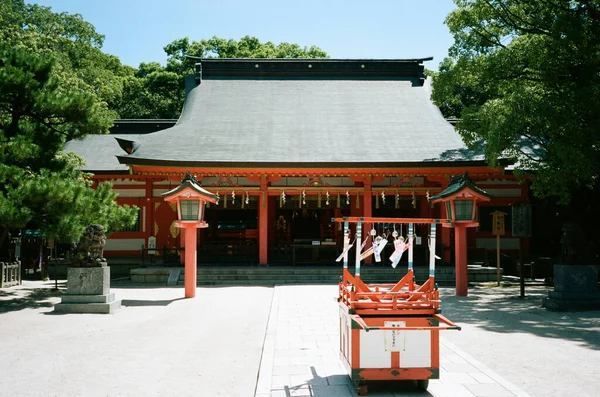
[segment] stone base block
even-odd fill
[[[114,300],[109,302],[103,303],[66,303],[62,302],[54,306],[54,312],[59,313],[67,313],[100,314],[110,314],[121,308],[121,300]]]
[[[105,295],[63,295],[62,300],[61,298],[61,303],[109,303],[114,301],[115,297],[114,293],[110,293]]]
[[[548,298],[543,299],[542,305],[549,310],[559,311],[596,310],[600,309],[600,292],[598,288],[598,269],[596,266],[582,265],[570,265],[554,264],[554,290],[548,292]]]
[[[73,295],[105,295],[109,293],[110,285],[110,267],[71,267],[68,269],[67,282],[67,289],[66,294]]]
[[[567,291],[548,291],[548,298],[558,300],[581,300],[600,301],[600,291],[595,292]]]

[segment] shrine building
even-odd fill
[[[184,109],[178,120],[116,120],[111,135],[91,135],[81,141],[69,141],[66,149],[82,156],[87,163],[83,170],[93,173],[94,183],[110,181],[118,194],[118,203],[138,206],[138,221],[132,228],[111,233],[105,247],[105,255],[140,255],[150,242],[160,249],[182,247],[181,230],[173,226],[177,215],[174,205],[165,202],[161,194],[176,187],[189,169],[205,189],[220,196],[217,204],[207,207],[205,217],[210,227],[198,230],[198,258],[200,262],[222,263],[235,262],[253,264],[332,263],[341,249],[343,230],[330,219],[343,216],[445,218],[445,209],[430,203],[428,199],[446,188],[452,177],[467,172],[472,181],[493,198],[482,204],[476,212],[480,227],[469,229],[467,239],[469,253],[496,248],[496,239],[492,234],[491,213],[527,198],[529,194],[527,184],[519,184],[503,163],[497,168],[489,168],[481,154],[468,150],[459,135],[431,101],[431,86],[424,74],[423,62],[432,58],[400,60],[270,59],[201,59],[196,65],[196,73],[188,79]],[[454,242],[452,228],[440,228],[436,250],[445,262],[452,263]],[[428,228],[419,224],[416,228],[415,265],[426,256]],[[510,236],[510,218],[502,240],[502,250],[519,250],[520,240]],[[397,228],[401,234],[407,234],[400,225],[366,225],[365,231]]]

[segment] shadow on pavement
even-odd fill
[[[318,375],[315,367],[311,366],[312,378],[305,383],[293,386],[284,386],[285,397],[302,396],[318,397],[345,396],[356,396],[354,385],[348,376],[344,374],[339,374],[322,377]],[[368,382],[368,396],[375,396],[382,395],[389,396],[392,392],[394,396],[412,396],[416,395],[421,396],[433,396],[428,392],[419,391],[415,381],[378,381],[378,382]]]
[[[167,300],[140,300],[124,299],[121,301],[121,305],[131,307],[142,306],[167,306],[173,302],[186,299],[185,297],[176,298]]]
[[[48,299],[50,298],[62,296],[62,291],[51,288],[22,288],[10,295],[9,299],[0,299],[0,314],[17,311],[30,308],[53,307],[55,303]]]
[[[521,299],[519,295],[519,288],[498,288],[470,287],[469,297],[460,297],[443,294],[442,299],[442,310],[444,315],[458,323],[468,323],[493,332],[506,333],[517,332],[521,333],[526,332],[537,336],[577,341],[583,346],[591,349],[600,350],[600,311],[558,312],[551,312],[541,306],[541,299],[547,296],[548,288],[527,288],[525,298]]]

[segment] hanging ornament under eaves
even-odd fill
[[[218,190],[216,193],[216,204],[218,207],[220,200],[220,196]]]
[[[350,195],[348,190],[346,193],[346,204],[349,205],[350,203]]]
[[[306,205],[306,193],[304,189],[302,192],[302,204],[305,205]]]
[[[416,195],[414,191],[412,191],[412,204],[413,208],[417,209],[416,208]]]
[[[282,191],[280,197],[280,207],[283,207],[285,205],[286,199],[286,195],[284,191]]]
[[[385,205],[386,197],[385,194],[385,193],[383,190],[381,193],[382,205],[386,206]]]
[[[231,198],[232,196],[232,204],[235,204],[235,200],[236,196],[235,191],[232,191]]]
[[[249,197],[248,192],[244,193],[246,194],[245,200],[245,204],[248,205],[249,203]]]
[[[329,203],[330,195],[328,191],[326,191],[326,203],[325,203],[328,207],[330,203],[330,201]]]

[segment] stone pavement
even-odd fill
[[[196,299],[184,299],[183,287],[170,288],[115,286],[111,289],[122,302],[122,308],[113,314],[55,314],[52,306],[60,301],[60,292],[52,290],[53,283],[34,282],[28,281],[23,286],[0,289],[0,397],[99,397],[202,396],[246,397],[254,394],[273,289],[260,287],[198,288]]]
[[[111,315],[76,314],[56,315],[52,311],[66,285],[62,282],[60,291],[55,291],[53,282],[25,281],[23,286],[0,289],[0,396],[95,396],[104,397],[125,396],[278,397],[308,396],[317,397],[356,396],[338,357],[338,328],[337,285],[197,288],[197,299],[183,299],[182,287],[139,287],[114,282],[112,290],[123,303],[122,309]],[[441,342],[441,380],[430,382],[429,393],[419,393],[409,381],[394,390],[369,388],[369,396],[525,396],[524,389],[532,396],[555,397],[570,396],[597,397],[600,372],[600,312],[549,313],[539,305],[547,290],[528,288],[527,299],[518,299],[518,288],[471,288],[469,297],[455,297],[453,289],[441,289],[443,314],[463,327],[462,331],[443,331]]]
[[[337,286],[280,286],[275,288],[263,352],[255,397],[335,397],[356,396],[353,386],[341,364],[338,356],[339,336],[338,306],[335,298],[337,291]],[[416,390],[413,382],[405,382],[393,390],[374,390],[370,387],[368,396],[420,396],[427,395],[439,397],[457,396],[462,397],[500,397],[529,396],[524,391],[515,386],[444,338],[442,333],[455,331],[442,331],[440,351],[440,380],[431,380],[426,394]]]

